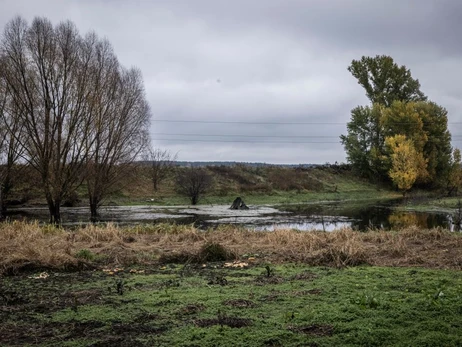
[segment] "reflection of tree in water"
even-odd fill
[[[393,211],[388,217],[389,223],[391,228],[396,229],[404,228],[412,226],[416,226],[421,228],[428,229],[439,227],[449,228],[450,226],[449,220],[447,216],[439,214],[419,213],[397,211]]]
[[[395,229],[399,229],[408,227],[413,226],[422,226],[427,224],[426,219],[427,216],[418,215],[414,213],[394,211],[388,216],[388,220],[391,228]]]

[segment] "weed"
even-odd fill
[[[266,265],[265,268],[266,272],[265,274],[267,278],[274,276],[274,269],[272,268],[268,265]]]
[[[116,289],[116,293],[120,295],[123,295],[124,293],[124,287],[125,283],[123,279],[119,279],[115,281]]]
[[[379,307],[380,303],[378,298],[372,294],[370,294],[362,293],[361,295],[357,296],[353,299],[352,298],[351,303],[361,306],[363,308],[370,308],[375,309]]]
[[[76,258],[92,262],[97,257],[94,253],[87,249],[80,249],[75,255]]]

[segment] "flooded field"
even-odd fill
[[[414,225],[423,228],[441,227],[454,231],[453,218],[453,213],[449,212],[428,213],[420,212],[406,212],[396,208],[401,204],[397,201],[384,203],[355,201],[357,202],[332,202],[277,206],[250,206],[249,210],[232,210],[226,205],[174,206],[167,207],[150,205],[140,206],[107,206],[101,208],[101,222],[112,222],[120,224],[128,224],[170,222],[181,224],[193,224],[197,227],[204,228],[214,227],[223,224],[233,224],[243,226],[250,229],[270,231],[283,228],[296,229],[305,231],[314,230],[330,231],[344,227],[350,227],[356,230],[362,231],[374,228],[386,230]],[[18,208],[9,210],[9,220],[36,220],[46,222],[48,218],[48,208]],[[62,208],[63,224],[67,225],[86,224],[89,220],[89,208]]]

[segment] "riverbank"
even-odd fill
[[[172,224],[128,227],[102,226],[87,226],[73,230],[15,222],[0,224],[0,344],[5,346],[28,345],[95,346],[118,345],[143,346],[199,346],[232,345],[275,346],[308,345],[325,346],[388,345],[405,346],[410,345],[455,346],[461,344],[462,310],[460,291],[462,283],[462,234],[437,229],[425,230],[410,228],[392,232],[372,231],[361,233],[346,229],[330,233],[281,230],[274,232],[253,232],[230,226],[207,231]]]
[[[189,225],[161,224],[120,227],[110,224],[103,226],[88,225],[70,230],[32,223],[13,222],[0,224],[0,273],[11,274],[27,269],[42,268],[56,270],[94,268],[102,266],[128,266],[138,264],[152,265],[161,262],[198,262],[210,260],[208,256],[201,255],[204,247],[211,244],[219,244],[228,250],[230,256],[220,260],[231,260],[245,258],[251,254],[255,262],[300,262],[308,265],[341,267],[365,264],[377,266],[422,266],[430,268],[462,269],[462,233],[445,231],[441,229],[423,230],[413,227],[395,231],[380,231],[358,232],[347,228],[328,233],[322,232],[303,232],[292,230],[277,230],[273,232],[252,231],[234,226],[223,226],[205,231],[197,229]]]

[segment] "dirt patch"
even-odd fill
[[[201,304],[202,303],[198,303],[196,304],[189,304],[182,308],[179,312],[182,315],[190,315],[198,313],[206,309],[205,305]]]
[[[312,336],[321,337],[328,336],[332,336],[334,331],[334,330],[333,326],[329,325],[313,324],[314,325],[300,326],[290,326],[288,329],[294,332],[301,333]]]
[[[57,338],[56,332],[66,332],[64,336],[60,336],[59,339],[70,339],[95,336],[98,334],[94,331],[104,327],[104,323],[96,321],[89,321],[85,322],[53,323],[44,323],[16,324],[5,323],[0,326],[0,344],[15,342],[15,344],[34,344],[50,342]]]
[[[260,301],[266,302],[268,301],[270,302],[279,300],[280,296],[281,296],[281,292],[277,291],[272,291],[270,294],[262,296],[260,299]]]
[[[153,334],[157,335],[164,332],[169,329],[164,326],[154,326],[150,323],[151,324],[142,324],[136,323],[130,322],[132,323],[120,323],[112,325],[112,332],[117,335],[138,334]]]
[[[302,272],[293,276],[292,279],[293,280],[303,280],[308,281],[313,280],[317,278],[317,275],[312,272],[308,271],[303,271],[305,272]]]
[[[222,274],[218,275],[215,275],[211,276],[208,282],[208,285],[218,285],[223,286],[228,285],[228,282],[224,275],[220,275]]]
[[[277,284],[283,283],[285,280],[283,277],[274,275],[272,276],[261,275],[256,278],[255,281],[257,285]]]
[[[222,317],[215,318],[209,319],[199,319],[195,321],[195,324],[200,327],[208,327],[216,325],[220,325],[223,326],[225,325],[232,328],[241,328],[251,326],[253,323],[251,319],[246,318],[232,317],[224,316]]]
[[[251,308],[256,307],[256,304],[253,302],[249,300],[243,299],[231,299],[233,300],[228,300],[223,302],[223,306],[224,305],[241,308]]]

